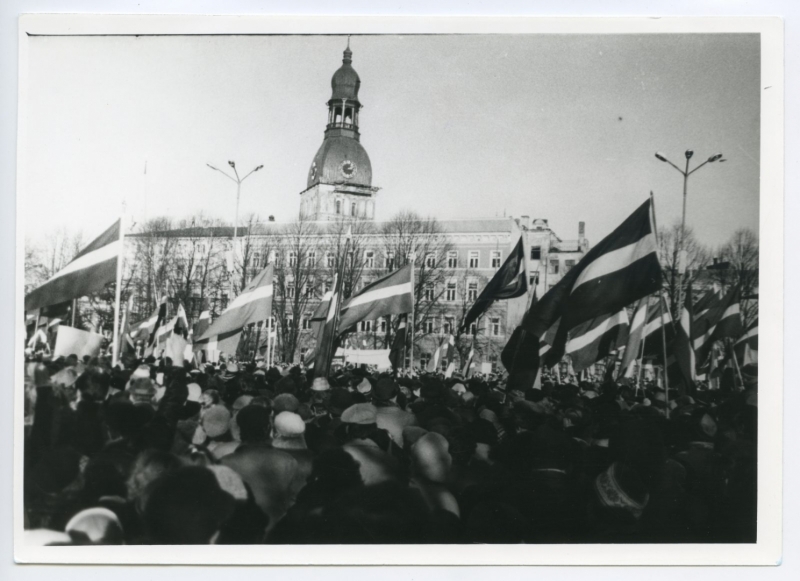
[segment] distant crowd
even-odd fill
[[[30,355],[26,361],[24,486],[25,542],[41,545],[184,544],[609,543],[739,543],[756,541],[757,489],[757,366],[742,367],[743,389],[697,390],[689,397],[648,384],[641,389],[623,382],[559,380],[545,373],[540,388],[509,392],[502,376],[449,377],[423,372],[395,374],[347,366],[322,379],[300,366],[270,367],[258,362],[174,366],[169,359],[127,359],[113,368],[108,358],[52,358]]]

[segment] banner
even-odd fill
[[[59,326],[53,356],[55,358],[62,356],[66,357],[72,354],[76,354],[80,359],[87,355],[91,357],[96,357],[100,352],[104,338],[102,335],[66,326]]]

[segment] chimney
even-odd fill
[[[585,222],[583,221],[579,221],[578,230],[579,239],[583,239],[585,236]]]
[[[275,220],[274,215],[269,215],[268,220],[270,222],[274,222]]]
[[[520,221],[523,228],[527,230],[529,228],[530,222],[530,216],[526,215],[522,215]]]

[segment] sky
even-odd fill
[[[758,35],[707,34],[615,35],[525,35],[353,35],[353,66],[361,78],[360,138],[372,161],[373,185],[379,187],[376,219],[386,219],[404,208],[442,219],[525,215],[546,219],[561,239],[577,239],[578,221],[584,221],[590,244],[601,240],[654,191],[659,227],[680,221],[683,177],[653,155],[658,150],[682,168],[686,148],[695,150],[692,167],[719,151],[727,161],[705,166],[689,179],[687,221],[702,243],[718,247],[738,228],[759,228],[760,54]],[[233,223],[236,185],[205,164],[226,168],[229,159],[245,172],[261,163],[265,167],[242,183],[241,211],[288,222],[296,217],[311,162],[323,139],[332,74],[341,65],[346,36],[262,36],[36,37],[30,41],[23,227],[27,238],[36,242],[55,229],[82,230],[88,242],[118,217],[123,199],[134,222],[162,214],[180,218],[201,212]]]

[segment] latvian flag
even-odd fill
[[[528,292],[528,281],[526,273],[525,256],[522,236],[519,241],[501,266],[479,295],[463,320],[462,327],[467,328],[484,313],[488,310],[493,303],[498,300],[506,300],[522,296]]]
[[[206,349],[216,341],[216,349],[229,354],[235,354],[243,328],[249,324],[265,320],[271,316],[272,310],[273,286],[273,266],[269,265],[256,276],[209,327],[205,332],[194,341],[193,350]]]
[[[650,297],[643,297],[639,301],[634,309],[633,316],[631,322],[627,341],[625,347],[620,367],[620,374],[624,377],[632,377],[634,373],[634,367],[633,363],[637,360],[642,352],[641,347],[647,321],[648,308]]]
[[[648,357],[654,357],[659,361],[663,361],[664,355],[664,336],[667,340],[668,346],[674,338],[674,331],[672,327],[672,319],[663,297],[645,297],[639,301],[634,311],[629,334],[620,368],[625,377],[633,377],[633,362],[643,354]]]
[[[692,287],[691,283],[687,286],[687,291],[672,346],[674,361],[677,365],[686,391],[692,391],[696,380],[696,356],[692,342],[692,328],[693,310]],[[668,361],[666,366],[670,367],[670,361]]]
[[[501,353],[501,360],[509,374],[507,386],[508,391],[515,390],[524,392],[534,385],[539,367],[540,339],[525,329],[526,322],[537,302],[536,289],[530,302],[532,307],[526,312],[520,325],[515,328],[508,342]],[[546,348],[545,353],[549,349],[549,345],[543,341],[541,346]],[[470,351],[470,361],[472,356],[472,351]]]
[[[407,333],[407,315],[400,315],[399,317],[398,326],[394,337],[389,356],[390,362],[394,370],[396,370],[405,366],[405,360]]]
[[[42,285],[30,292],[25,298],[25,312],[86,296],[100,291],[108,284],[116,280],[117,263],[122,247],[120,232],[121,222],[118,220],[76,256],[73,260]]]
[[[602,315],[579,325],[571,330],[564,352],[570,357],[574,373],[579,373],[597,361],[613,353],[626,344],[629,331],[629,323],[627,312],[624,308],[612,315]]]
[[[739,288],[734,286],[719,303],[709,309],[702,319],[693,321],[692,333],[693,346],[696,354],[697,367],[705,366],[711,352],[711,348],[714,341],[730,338],[737,339],[742,335],[742,326],[740,312]]]
[[[200,337],[207,331],[210,326],[211,322],[211,315],[209,310],[203,310],[193,328],[193,332],[192,333],[193,337]]]
[[[750,364],[756,364],[758,360],[758,319],[756,319],[741,338],[735,343],[734,348],[736,355],[742,366]]]
[[[448,355],[451,348],[454,348],[454,342],[452,334],[443,338],[439,346],[438,346],[429,362],[426,371],[433,373],[439,371],[443,361],[448,361]]]
[[[151,316],[134,324],[130,325],[129,336],[135,341],[140,340],[148,344],[150,338],[153,334],[159,322],[165,320],[166,316],[166,299],[165,297],[159,305],[151,315]]]
[[[364,287],[360,292],[349,299],[342,305],[338,325],[339,333],[343,333],[352,326],[362,321],[373,320],[386,316],[410,313],[413,309],[414,301],[411,279],[413,265],[410,264]]]
[[[335,353],[338,334],[337,331],[337,318],[342,291],[342,278],[336,274],[334,280],[333,287],[329,301],[322,303],[327,305],[324,324],[322,325],[317,341],[314,362],[314,377],[328,377],[333,354]],[[325,308],[320,305],[319,309]]]
[[[619,313],[624,307],[661,289],[662,273],[657,254],[657,245],[652,223],[652,205],[649,199],[643,204],[618,227],[585,255],[581,261],[573,268],[531,308],[531,316],[527,318],[525,329],[540,337],[558,321],[556,335],[548,356],[550,361],[559,360],[564,353],[571,332],[580,325],[607,315]]]

